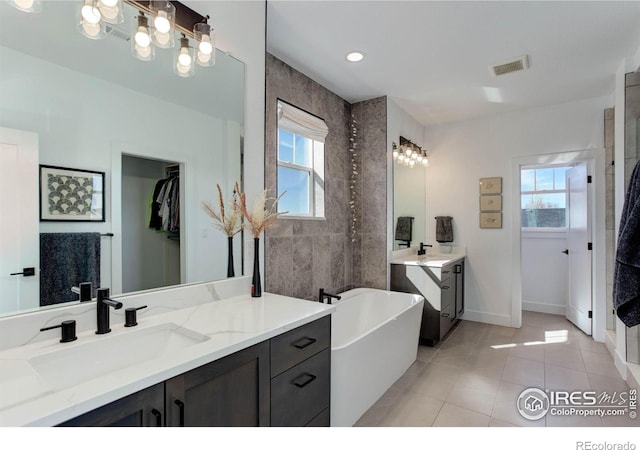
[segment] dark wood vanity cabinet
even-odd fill
[[[197,368],[65,422],[59,426],[184,426],[188,427],[209,426],[329,426],[330,374],[330,315]]]
[[[329,426],[330,376],[330,335],[331,328],[330,315],[316,321],[292,330],[271,340],[271,426]]]
[[[164,426],[165,395],[164,383],[160,383],[130,395],[58,425],[64,427],[159,427]]]
[[[270,379],[269,374],[269,342],[263,342],[166,381],[166,425],[194,427],[203,426],[221,426],[225,427],[240,426],[269,426]]]

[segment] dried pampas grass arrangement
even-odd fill
[[[237,181],[235,185],[236,192],[240,193],[235,203],[235,207],[245,219],[245,227],[250,230],[254,238],[259,238],[261,233],[265,230],[270,228],[276,226],[276,221],[279,216],[287,213],[289,211],[277,212],[277,205],[279,201],[286,192],[286,191],[276,198],[271,198],[267,197],[267,190],[264,190],[256,199],[252,207],[251,211],[247,210],[246,197],[245,193],[240,191]]]
[[[242,227],[241,222],[241,216],[240,212],[236,206],[236,200],[234,197],[230,208],[225,208],[225,204],[223,199],[223,195],[219,184],[217,184],[219,208],[219,212],[216,211],[211,204],[207,202],[203,202],[202,205],[205,212],[216,221],[216,227],[220,230],[225,233],[227,237],[231,237],[240,232]],[[237,191],[239,193],[237,181],[234,196],[235,198]]]

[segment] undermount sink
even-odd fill
[[[75,344],[71,347],[50,352],[46,354],[33,357],[28,360],[33,369],[55,388],[62,389],[153,359],[174,353],[179,350],[206,341],[209,337],[171,323],[166,323],[159,325],[114,335],[101,337],[91,342]]]

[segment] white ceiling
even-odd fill
[[[603,1],[599,2],[447,1],[269,1],[267,5],[267,48],[269,52],[350,102],[387,95],[424,125],[462,120],[487,115],[611,94],[614,87],[614,74],[624,56],[632,56],[640,42],[640,2]],[[490,75],[489,66],[522,55],[529,55],[530,69],[497,77]],[[347,62],[344,56],[355,48],[366,53],[365,61],[356,64]],[[503,103],[489,102],[484,87],[497,89]]]

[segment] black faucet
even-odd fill
[[[109,314],[110,314],[109,307],[113,307],[115,309],[120,309],[123,305],[121,302],[113,300],[109,298],[109,288],[97,289],[97,329],[96,334],[105,334],[111,332]]]
[[[417,254],[420,256],[426,254],[426,250],[425,247],[432,247],[432,245],[425,245],[425,244],[421,242],[420,245],[420,247]]]
[[[320,288],[319,291],[318,301],[322,303],[324,303],[325,298],[328,299],[328,304],[332,304],[332,299],[340,300],[342,296],[326,293],[323,288]]]
[[[92,282],[84,282],[80,283],[78,287],[71,287],[71,291],[79,295],[80,302],[92,301]]]

